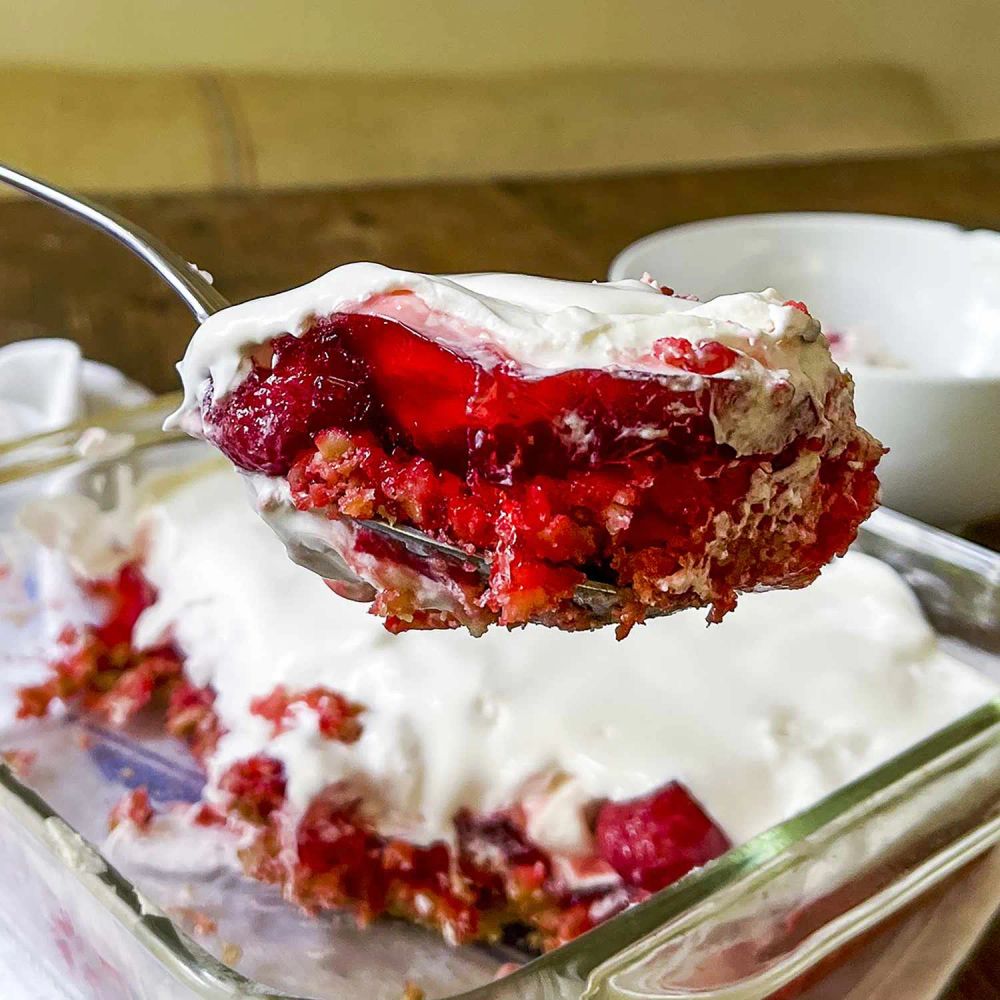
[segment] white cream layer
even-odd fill
[[[855,553],[827,568],[819,581],[802,591],[747,595],[722,626],[707,628],[699,611],[650,622],[619,645],[607,630],[577,635],[536,627],[513,633],[495,629],[477,640],[462,632],[415,632],[393,637],[362,607],[331,595],[317,577],[289,562],[280,543],[250,509],[236,474],[222,469],[165,493],[145,516],[148,573],[160,596],[139,622],[139,638],[149,645],[171,634],[185,653],[189,676],[217,690],[216,707],[228,731],[211,764],[215,775],[238,759],[263,751],[283,760],[292,801],[298,809],[330,782],[362,794],[381,828],[421,841],[450,837],[452,815],[462,806],[483,813],[528,797],[532,835],[554,850],[574,851],[586,846],[580,804],[597,797],[624,798],[642,794],[674,778],[682,780],[737,842],[794,813],[992,696],[994,688],[971,669],[942,652],[906,586],[888,567]],[[268,725],[248,712],[249,701],[279,685],[298,691],[322,684],[366,705],[361,739],[350,747],[320,738],[312,711],[302,711],[294,728],[272,741]]]
[[[634,280],[605,283],[574,282],[518,274],[427,275],[391,269],[375,263],[353,263],[338,267],[308,284],[271,296],[233,306],[210,317],[196,332],[179,367],[185,393],[183,407],[167,422],[196,434],[200,431],[200,400],[211,377],[217,400],[237,384],[249,368],[249,351],[281,334],[302,335],[316,318],[338,312],[374,314],[401,322],[426,337],[452,346],[489,367],[507,359],[526,370],[545,373],[577,368],[619,368],[673,374],[695,385],[700,379],[664,365],[651,354],[655,342],[667,336],[689,341],[717,340],[745,355],[733,369],[717,377],[744,383],[744,409],[750,401],[763,412],[749,415],[759,427],[760,451],[780,447],[789,436],[782,430],[796,404],[810,398],[820,407],[838,371],[815,319],[788,305],[773,289],[722,296],[704,303],[662,294],[651,282]],[[780,380],[793,390],[780,409],[771,404],[767,390]],[[736,450],[755,450],[744,429]],[[727,438],[724,421],[718,424],[720,440]]]

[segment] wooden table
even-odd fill
[[[120,198],[115,206],[215,275],[217,285],[230,299],[241,300],[297,284],[343,261],[369,259],[417,271],[513,270],[587,279],[604,277],[612,255],[640,235],[689,220],[742,213],[812,209],[890,213],[948,219],[970,227],[1000,228],[1000,147],[830,163],[702,169],[619,177],[288,192],[222,192]],[[66,336],[78,341],[88,356],[111,363],[160,392],[177,386],[172,369],[193,329],[189,315],[148,270],[115,246],[44,207],[25,201],[0,202],[0,343],[31,337]],[[877,942],[859,961],[876,970],[867,994],[875,1000],[907,1000],[916,994],[889,984],[893,968],[917,969],[950,935],[973,934],[976,921],[957,927],[954,916],[983,884],[978,870],[925,905],[922,917]],[[994,1000],[1000,996],[1000,929],[995,928],[947,994],[949,1000]]]

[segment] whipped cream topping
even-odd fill
[[[994,695],[994,687],[941,649],[907,587],[891,569],[871,558],[851,552],[806,590],[748,595],[723,626],[707,629],[698,611],[652,621],[621,645],[607,632],[565,633],[534,626],[515,633],[493,631],[478,640],[460,632],[412,632],[393,637],[361,606],[333,596],[318,577],[288,561],[280,544],[246,504],[237,475],[221,468],[164,489],[140,517],[147,573],[159,596],[138,622],[138,641],[151,645],[171,635],[186,655],[186,670],[194,682],[217,690],[216,708],[227,730],[209,766],[216,777],[233,761],[264,751],[284,762],[292,808],[302,809],[319,790],[336,783],[352,798],[360,796],[380,829],[422,842],[452,838],[451,818],[461,806],[483,814],[519,801],[525,805],[530,834],[550,850],[571,853],[588,847],[582,807],[594,798],[639,796],[675,778],[683,781],[736,842],[788,817]],[[350,746],[321,738],[313,711],[300,709],[290,730],[272,739],[269,725],[249,711],[250,701],[280,684],[292,692],[323,685],[365,705],[362,737]]]
[[[179,367],[185,393],[182,407],[167,424],[200,433],[200,402],[210,378],[216,400],[236,386],[249,369],[252,349],[282,334],[303,335],[316,318],[336,313],[365,313],[399,321],[420,334],[458,350],[488,368],[506,360],[538,375],[578,368],[616,368],[674,375],[694,387],[702,378],[671,367],[654,356],[653,346],[660,338],[721,342],[742,355],[732,369],[713,377],[753,385],[743,396],[763,405],[771,387],[780,382],[790,393],[781,406],[757,405],[760,426],[751,432],[745,427],[732,442],[738,451],[777,450],[788,436],[783,429],[796,403],[811,399],[818,411],[838,371],[815,319],[790,305],[774,289],[721,296],[705,303],[661,293],[655,282],[632,279],[606,283],[586,283],[515,274],[423,275],[369,263],[351,263],[335,269],[305,285],[275,295],[233,306],[211,316],[196,332]],[[721,440],[729,440],[724,424],[716,423]]]

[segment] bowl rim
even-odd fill
[[[630,277],[629,266],[634,256],[668,237],[701,230],[750,227],[755,224],[771,224],[780,227],[806,228],[815,224],[844,228],[867,226],[883,229],[937,230],[943,237],[961,237],[994,238],[1000,243],[1000,231],[983,228],[968,228],[952,221],[879,213],[824,211],[790,211],[786,212],[753,213],[705,218],[663,228],[636,239],[616,253],[609,264],[608,281],[619,281]],[[1000,371],[965,374],[954,372],[935,372],[913,369],[855,363],[840,364],[846,371],[880,383],[897,383],[932,384],[945,386],[980,385],[1000,388]]]

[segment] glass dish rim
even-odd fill
[[[1000,744],[1000,694],[800,812],[743,843],[644,901],[553,951],[533,959],[500,981],[507,985],[545,973],[578,981],[584,989],[590,976],[607,963],[723,891],[733,889],[832,824],[874,806],[890,789],[902,787],[925,771],[974,746]],[[257,983],[221,962],[194,941],[176,922],[150,905],[133,883],[72,827],[41,796],[19,780],[9,766],[0,759],[0,796],[3,810],[22,818],[21,826],[35,836],[77,881],[89,880],[89,892],[143,948],[181,982],[210,1000],[248,996],[271,1000],[308,1000]],[[188,440],[182,435],[162,432],[151,423],[176,404],[177,394],[170,394],[133,409],[111,409],[63,428],[0,445],[0,488],[67,466],[90,467],[117,462],[135,452]],[[1000,554],[886,508],[880,508],[861,529],[890,542],[921,536],[935,555],[976,574],[1000,582]],[[88,459],[76,446],[77,436],[95,427],[128,434],[130,443],[111,457]],[[96,863],[74,868],[53,843],[53,831],[74,838]],[[964,859],[968,861],[1000,840],[1000,821],[974,829],[960,841],[981,834]],[[488,1000],[496,981],[453,996],[451,1000]],[[936,878],[932,867],[927,886],[953,870],[954,863]],[[28,450],[28,456],[18,462],[21,451]]]

